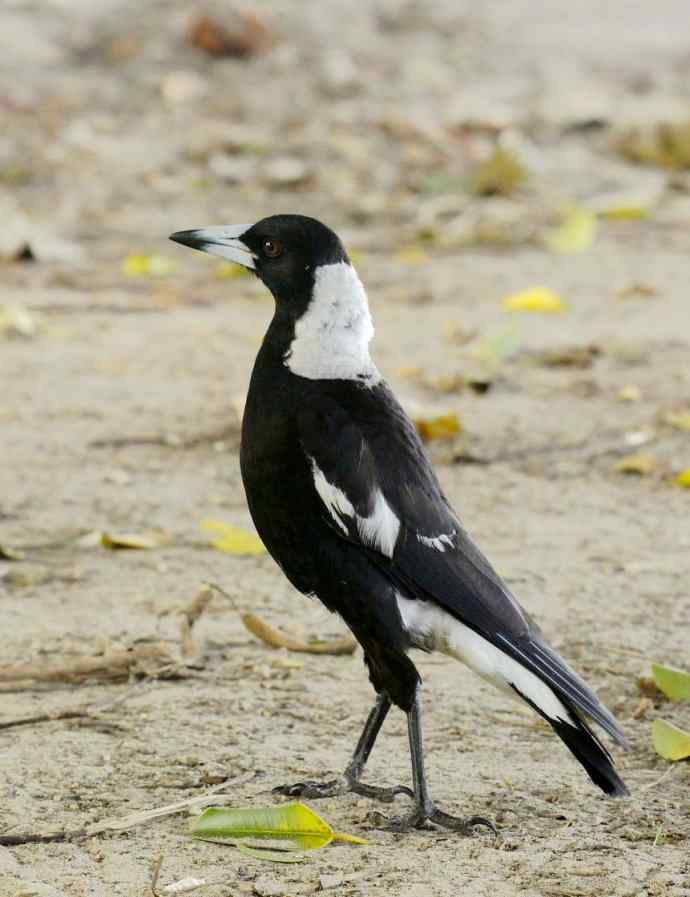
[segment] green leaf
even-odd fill
[[[234,840],[238,838],[246,838],[284,842],[294,850],[311,850],[323,848],[335,840],[361,844],[367,842],[354,836],[336,833],[329,824],[304,804],[297,802],[269,808],[209,808],[193,822],[190,832],[193,836],[202,840]]]
[[[220,538],[211,541],[211,545],[218,550],[235,555],[249,555],[253,556],[265,554],[267,550],[258,536],[233,525],[218,520],[208,519],[202,521],[200,525],[203,531],[220,533]]]
[[[669,699],[679,701],[685,700],[690,702],[690,673],[674,668],[653,663],[651,668],[654,681],[657,686]]]
[[[652,727],[652,736],[655,749],[659,755],[665,759],[672,761],[682,760],[690,757],[690,734],[663,720],[654,720]]]

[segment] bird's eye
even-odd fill
[[[276,258],[282,254],[283,249],[281,244],[279,241],[272,239],[265,239],[262,245],[263,253],[269,258]]]

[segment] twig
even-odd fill
[[[290,651],[302,653],[337,655],[350,655],[356,650],[357,642],[349,635],[327,641],[307,642],[292,637],[272,627],[255,615],[250,613],[241,614],[242,622],[249,631],[262,641],[274,648],[285,648]]]
[[[237,421],[218,430],[202,433],[186,438],[173,434],[151,434],[104,438],[93,440],[88,443],[88,448],[117,448],[152,445],[181,450],[185,450],[208,444],[232,440],[233,444],[239,439],[239,426]]]
[[[182,612],[181,635],[181,652],[186,661],[192,661],[201,655],[202,650],[194,638],[192,630],[195,624],[204,612],[213,596],[213,591],[209,585],[204,584],[188,607]]]
[[[150,885],[150,891],[153,897],[160,897],[156,889],[158,881],[163,860],[163,855],[161,852],[154,861],[152,867],[152,873]]]
[[[83,829],[63,830],[46,833],[26,832],[0,835],[0,845],[13,846],[29,843],[45,843],[71,841],[93,836],[108,831],[124,831],[153,820],[177,814],[192,806],[199,806],[212,802],[218,792],[244,784],[253,778],[254,773],[248,773],[215,786],[202,795],[180,801],[154,809],[136,812],[123,817],[108,819],[101,822],[92,824]]]
[[[187,675],[177,662],[165,644],[152,644],[134,645],[129,648],[112,650],[99,657],[80,657],[68,662],[53,664],[32,663],[0,666],[0,684],[24,681],[53,682],[67,682],[74,683],[93,678],[108,682],[128,679],[132,674],[160,678],[180,678]]]
[[[114,699],[90,705],[79,705],[75,707],[61,709],[53,711],[49,711],[31,716],[8,720],[0,721],[0,730],[54,721],[79,718],[97,718],[98,714],[108,711],[121,704],[133,696],[142,694],[144,690],[141,683],[137,683],[123,694]]]

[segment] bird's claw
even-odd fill
[[[326,782],[308,781],[277,786],[272,789],[273,793],[291,797],[303,797],[311,799],[318,799],[337,796],[349,790],[347,783],[337,779]]]
[[[349,792],[385,803],[393,803],[397,795],[402,794],[414,799],[414,792],[406,786],[399,785],[388,788],[374,786],[343,778],[321,783],[314,781],[308,781],[274,787],[272,792],[291,797],[300,797],[315,799],[334,797]]]
[[[413,830],[436,830],[440,828],[452,831],[464,836],[473,835],[475,826],[484,826],[490,829],[494,835],[498,836],[498,829],[492,821],[482,816],[474,815],[465,818],[453,816],[433,807],[426,811],[418,807],[411,813],[405,816],[388,818],[377,812],[373,813],[370,818],[375,827],[399,833],[409,832]]]

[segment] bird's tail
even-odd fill
[[[621,797],[629,793],[625,784],[616,771],[610,754],[573,707],[562,701],[576,725],[571,725],[560,720],[547,719],[551,726],[584,768],[592,781],[610,796]]]

